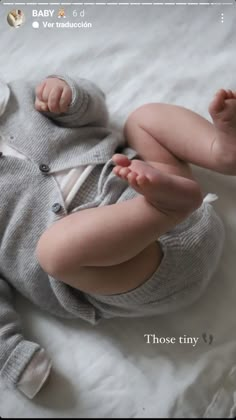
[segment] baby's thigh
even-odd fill
[[[91,294],[106,295],[123,294],[138,287],[150,278],[160,265],[162,257],[162,251],[158,242],[154,242],[144,249],[139,254],[128,260],[116,265],[101,267],[81,267],[78,271],[78,279],[83,279],[83,292]],[[78,288],[80,288],[80,284],[78,281]]]

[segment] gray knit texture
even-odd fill
[[[35,251],[38,240],[47,227],[73,210],[114,202],[127,187],[124,181],[114,181],[118,186],[116,195],[112,189],[112,179],[116,178],[112,172],[111,158],[116,149],[124,144],[123,138],[107,128],[108,116],[103,93],[93,84],[83,79],[73,81],[65,76],[73,91],[73,101],[67,113],[60,116],[52,114],[43,115],[34,109],[35,87],[38,82],[31,83],[20,81],[9,84],[11,95],[5,112],[0,118],[0,134],[8,145],[23,154],[29,159],[25,160],[10,156],[0,156],[0,170],[1,174],[0,187],[1,194],[0,207],[0,235],[1,239],[0,254],[0,375],[8,386],[16,386],[25,368],[35,354],[41,347],[37,344],[25,340],[18,316],[13,307],[12,290],[15,289],[42,309],[60,317],[71,318],[81,318],[93,324],[97,322],[97,315],[95,309],[82,293],[47,275],[40,267],[35,256]],[[95,169],[68,211],[65,207],[61,192],[52,174],[57,171],[87,164],[98,165]],[[61,203],[62,209],[58,215],[52,211],[53,203]],[[49,172],[41,172],[40,167],[41,163],[49,166]],[[128,148],[124,152],[130,157],[137,155],[134,151]]]

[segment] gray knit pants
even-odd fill
[[[188,305],[196,300],[203,292],[217,268],[222,252],[225,235],[223,225],[221,221],[215,212],[211,204],[207,203],[203,203],[201,207],[197,210],[183,222],[167,233],[163,235],[158,239],[163,251],[163,258],[161,264],[153,275],[144,283],[140,286],[126,293],[105,296],[103,295],[90,294],[86,296],[89,301],[96,309],[98,318],[127,317],[140,317],[149,316],[171,312]]]

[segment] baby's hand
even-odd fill
[[[72,91],[68,84],[64,81],[60,79],[56,78],[47,78],[40,84],[36,88],[36,94],[35,107],[37,111],[46,112],[51,112],[59,114],[61,113],[65,113],[71,103],[72,99]]]

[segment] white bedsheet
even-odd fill
[[[116,319],[102,322],[94,328],[82,321],[63,321],[41,312],[21,297],[17,297],[17,305],[21,314],[27,336],[41,343],[53,359],[53,370],[48,384],[32,402],[19,393],[10,391],[0,385],[0,417],[75,417],[79,418],[138,417],[236,417],[235,393],[236,389],[236,289],[235,274],[236,232],[236,179],[201,169],[195,170],[206,192],[216,193],[220,198],[213,205],[223,219],[226,230],[226,240],[224,252],[218,271],[203,297],[192,306],[175,314],[137,320]],[[18,29],[10,28],[6,22],[6,12],[13,8],[1,5],[0,22],[0,77],[7,81],[13,78],[40,78],[49,73],[62,72],[89,78],[97,83],[107,93],[107,101],[113,120],[118,124],[123,124],[129,112],[145,102],[161,101],[179,104],[190,108],[209,118],[207,110],[208,102],[218,87],[236,88],[236,62],[235,58],[236,30],[235,24],[236,6],[205,5],[185,6],[130,5],[84,6],[65,7],[68,16],[72,10],[85,10],[84,21],[92,22],[93,27],[89,29],[60,30],[32,29],[30,15],[31,9],[21,6],[26,15],[26,24]],[[147,344],[144,334],[155,334],[160,337],[176,337],[176,344]],[[200,337],[196,345],[178,343],[180,336]],[[205,332],[207,341],[213,336],[213,344],[207,344],[202,337]],[[221,13],[224,13],[224,23],[221,23]]]

